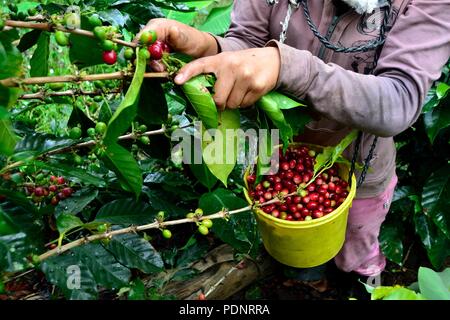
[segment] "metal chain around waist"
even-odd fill
[[[370,165],[370,163],[373,158],[374,153],[378,140],[378,136],[374,136],[374,139],[371,146],[368,154],[364,161],[364,165],[357,183],[357,188],[358,188],[362,185],[364,181]]]
[[[360,131],[359,130],[358,135],[355,141],[355,146],[351,162],[351,164],[348,177],[348,182],[350,189],[352,185],[352,177],[354,173],[356,165],[357,159],[359,152],[362,139],[362,131]]]
[[[370,165],[370,162],[373,158],[374,153],[379,137],[375,136],[370,148],[367,156],[364,160],[364,164],[359,178],[358,178],[356,187],[358,188],[362,185],[364,181]],[[363,135],[362,131],[359,131],[357,138],[355,141],[355,146],[351,162],[351,166],[349,171],[348,182],[349,186],[352,187],[352,177],[355,171],[357,159],[359,153]]]

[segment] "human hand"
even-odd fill
[[[200,74],[206,74],[211,73],[215,74],[217,80],[214,87],[214,100],[219,109],[230,108],[248,107],[252,105],[264,95],[275,88],[279,76],[281,61],[278,49],[274,47],[266,47],[239,51],[225,52],[209,57],[197,59],[181,68],[174,80],[176,84],[182,85],[190,79]]]
[[[134,40],[135,43],[138,43],[141,35],[144,31],[148,31],[152,30],[156,32],[159,40],[164,42],[171,47],[174,51],[186,54],[196,58],[217,54],[218,50],[217,42],[212,35],[206,33],[184,24],[170,19],[159,18],[150,20],[148,24],[138,33]]]

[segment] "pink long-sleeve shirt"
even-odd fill
[[[278,46],[281,57],[281,66],[277,89],[306,100],[319,115],[318,119],[308,124],[300,140],[323,145],[335,145],[353,128],[364,131],[359,159],[361,163],[368,153],[374,134],[380,137],[366,180],[357,193],[358,198],[374,197],[385,190],[395,171],[395,149],[393,137],[414,124],[420,114],[425,97],[433,82],[439,78],[442,69],[450,55],[450,0],[394,0],[387,38],[374,73],[370,75],[374,55],[373,51],[365,53],[337,53],[324,48],[308,27],[301,7],[293,13],[287,34],[287,40],[283,45],[278,41],[281,31],[281,22],[285,18],[289,0],[282,0],[270,7],[265,0],[235,0],[231,26],[225,38],[216,37],[221,51],[227,51],[269,46]],[[376,10],[371,14],[360,15],[348,8],[338,15],[338,8],[343,2],[330,0],[308,0],[312,18],[322,34],[327,34],[332,42],[348,47],[360,44],[378,37],[383,14],[383,10]],[[352,145],[345,153],[347,158],[351,157]]]

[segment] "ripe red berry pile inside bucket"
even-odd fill
[[[247,176],[250,198],[262,205],[261,208],[265,213],[277,218],[290,221],[306,221],[320,218],[332,212],[336,209],[344,202],[348,195],[348,183],[342,178],[338,176],[338,169],[336,165],[325,171],[321,174],[312,182],[316,153],[305,146],[301,146],[294,148],[289,148],[284,155],[280,152],[279,170],[276,174],[264,176],[260,183],[255,184],[256,178],[254,174]],[[281,201],[264,205],[264,204],[274,199],[284,199]],[[295,193],[297,195],[289,195]]]

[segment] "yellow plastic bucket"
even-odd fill
[[[288,221],[279,219],[267,214],[260,209],[255,209],[254,211],[264,246],[270,255],[278,261],[286,265],[299,268],[306,268],[318,266],[330,260],[336,256],[342,247],[345,239],[348,213],[356,192],[356,180],[353,174],[351,187],[349,194],[345,201],[335,210],[328,214],[320,218],[307,221]],[[339,163],[338,168],[340,177],[347,177],[349,173],[349,167]],[[244,180],[246,187],[244,191],[245,196],[249,204],[252,204],[248,191],[247,177],[249,173],[249,168],[245,174]],[[324,147],[307,144],[295,143],[290,146],[305,145],[314,150],[320,152]]]

